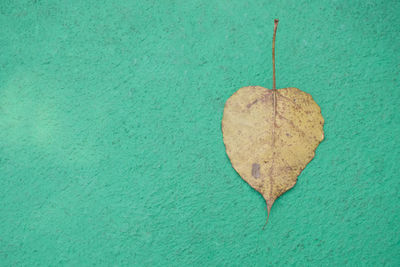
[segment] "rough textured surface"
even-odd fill
[[[249,185],[262,194],[266,201],[268,215],[275,200],[284,193],[295,185],[299,174],[314,157],[316,148],[324,138],[323,129],[324,122],[320,108],[310,95],[294,87],[272,90],[258,86],[242,87],[226,101],[221,125],[227,154],[234,168]]]
[[[2,266],[85,265],[119,265],[141,263],[146,266],[162,265],[233,266],[342,265],[398,266],[400,246],[399,119],[400,1],[238,1],[21,1],[1,0],[0,6],[0,262]],[[265,203],[261,195],[246,184],[233,169],[226,155],[220,127],[225,100],[239,88],[248,85],[271,87],[271,32],[276,16],[280,19],[276,48],[278,88],[294,86],[311,94],[321,107],[325,122],[325,139],[318,148],[314,159],[301,174],[294,190],[290,190],[276,201],[266,230],[261,230],[266,218]]]

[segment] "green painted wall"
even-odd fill
[[[400,1],[288,1],[66,1],[21,1],[1,0],[0,9],[0,266],[111,266],[135,265],[150,266],[288,266],[400,266],[400,184],[399,180],[400,142]],[[227,98],[241,87],[251,85],[271,86],[271,44],[274,17],[280,19],[277,37],[277,87],[297,87],[311,94],[323,110],[326,138],[317,150],[316,156],[300,176],[297,185],[275,202],[266,231],[261,231],[266,218],[265,203],[260,195],[249,187],[232,168],[225,153],[220,126],[224,104]]]

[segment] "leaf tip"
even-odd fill
[[[266,200],[267,210],[267,218],[265,223],[263,227],[263,231],[264,230],[266,225],[267,225],[271,209],[273,204],[275,200],[273,199],[269,199],[271,200]]]

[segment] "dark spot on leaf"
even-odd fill
[[[257,179],[258,178],[260,177],[260,165],[256,163],[253,163],[252,168],[252,176]]]

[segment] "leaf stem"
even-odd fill
[[[277,19],[275,19],[274,22],[274,30],[272,46],[272,55],[273,73],[273,90],[276,90],[276,86],[275,69],[275,43],[277,28],[279,20]]]

